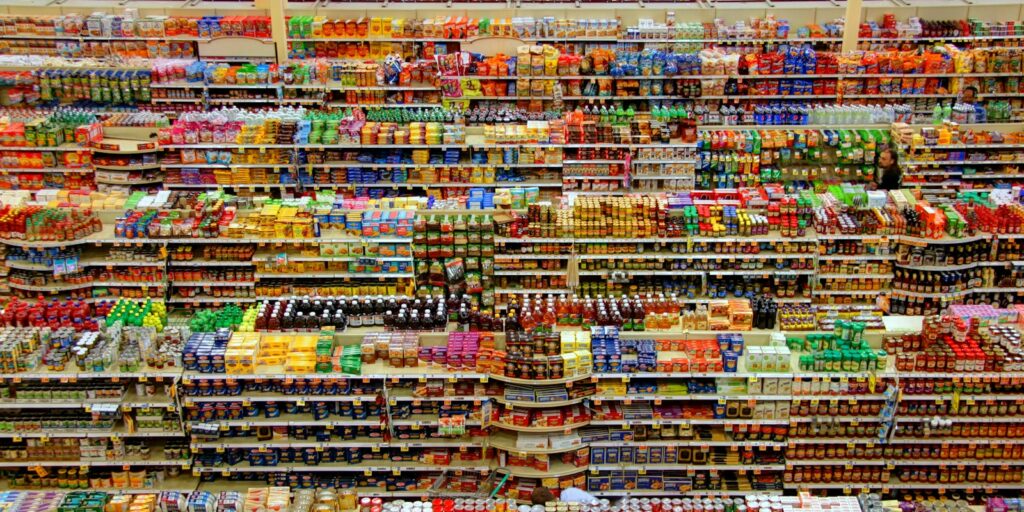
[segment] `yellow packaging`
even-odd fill
[[[626,383],[619,381],[610,381],[602,378],[597,385],[597,395],[621,396],[626,394],[627,388]]]
[[[568,353],[561,356],[563,363],[563,377],[567,378],[576,376],[579,365],[578,357],[576,353]]]
[[[579,350],[574,353],[577,360],[577,367],[579,370],[579,375],[584,375],[590,373],[589,370],[592,366],[592,355],[590,351],[586,350]]]
[[[560,344],[561,348],[560,353],[563,354],[574,352],[576,349],[576,342],[575,337],[573,332],[569,331],[560,331]]]

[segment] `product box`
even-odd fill
[[[673,491],[684,492],[689,491],[692,487],[692,480],[687,477],[681,477],[667,476],[663,478],[663,486],[665,491]]]
[[[665,459],[665,451],[666,447],[660,446],[653,446],[649,447],[649,454],[650,464],[660,464],[664,463]]]
[[[593,366],[593,358],[591,352],[584,350],[577,350],[575,353],[577,359],[576,372],[577,375],[589,375]]]
[[[610,433],[610,441],[633,441],[634,439],[633,431],[630,429],[611,429],[609,433]]]
[[[775,406],[775,415],[776,419],[788,419],[791,414],[791,406],[790,402],[782,401],[778,401]]]
[[[535,393],[536,397],[536,401],[540,403],[561,401],[568,400],[569,396],[567,390],[561,386],[550,388],[543,388],[537,389]]]
[[[579,366],[579,362],[577,354],[574,352],[561,355],[563,362],[563,375],[567,378],[577,376],[578,372],[582,371]],[[582,373],[578,375],[585,375],[586,371]]]
[[[591,447],[591,459],[593,464],[605,464],[607,459],[606,456],[606,447]]]
[[[519,433],[516,439],[516,448],[524,450],[535,449],[545,449],[549,448],[548,440],[548,436],[541,434]]]
[[[619,462],[623,464],[630,464],[634,463],[634,454],[635,452],[633,447],[619,447]]]
[[[548,442],[551,449],[564,449],[583,445],[582,441],[578,434],[572,432],[567,434],[552,434],[548,436]]]
[[[650,474],[646,475],[638,475],[636,478],[636,490],[644,491],[653,490],[659,490],[663,488],[663,476],[660,474]]]
[[[599,476],[591,476],[588,478],[587,485],[588,490],[592,492],[599,491],[604,491],[611,490],[611,476],[601,475]]]
[[[610,447],[605,450],[605,464],[616,464],[620,463],[619,458],[620,453],[618,449],[614,447]]]
[[[649,461],[649,448],[645,446],[640,446],[635,448],[634,455],[634,464],[647,464]]]
[[[789,379],[778,379],[777,388],[777,394],[785,396],[793,394],[792,386],[793,382]]]
[[[663,454],[663,464],[676,464],[682,462],[679,458],[679,451],[676,447],[668,446],[664,447]]]
[[[538,471],[545,472],[549,472],[551,464],[550,456],[546,454],[536,454],[532,456],[532,467]]]
[[[610,486],[611,490],[619,491],[627,489],[627,478],[623,476],[612,476],[610,482]]]
[[[537,424],[539,426],[549,427],[564,426],[566,423],[566,419],[563,415],[562,411],[556,410],[543,410],[539,412]]]

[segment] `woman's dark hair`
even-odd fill
[[[885,153],[889,153],[893,163],[891,167],[898,167],[898,155],[896,151],[890,146],[883,146],[876,156],[876,166],[879,166],[878,162],[880,161],[881,155]]]
[[[555,501],[555,496],[548,488],[544,487],[538,487],[533,490],[531,497],[531,503],[534,505],[543,505],[551,501]]]

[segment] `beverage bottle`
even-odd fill
[[[555,312],[553,308],[549,307],[546,311],[543,318],[544,324],[547,327],[553,329],[557,322],[557,318]]]
[[[504,326],[506,332],[514,332],[521,331],[522,327],[520,323],[516,311],[510,311]]]
[[[635,303],[633,310],[633,317],[632,322],[634,331],[642,331],[646,330],[646,318],[647,314],[643,305],[639,303]]]
[[[527,309],[519,319],[520,325],[523,331],[530,332],[536,327],[536,323],[532,312]]]

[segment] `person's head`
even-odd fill
[[[961,101],[968,103],[972,103],[976,101],[978,92],[977,88],[974,86],[968,86],[963,89],[961,96]]]
[[[880,169],[892,169],[898,165],[897,157],[895,151],[892,149],[887,147],[880,151],[877,158],[877,167]]]
[[[551,501],[556,501],[554,494],[547,487],[536,487],[531,494],[531,503],[534,505],[543,505]]]

